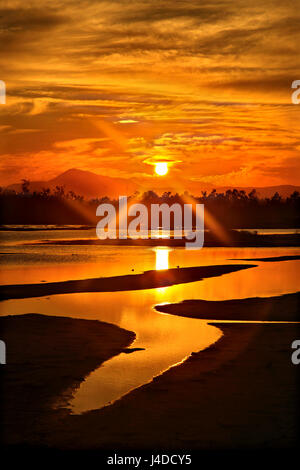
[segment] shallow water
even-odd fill
[[[102,320],[135,332],[137,340],[129,346],[146,349],[128,354],[123,353],[106,362],[88,376],[75,393],[70,405],[73,412],[77,413],[105,406],[137,387],[147,382],[168,368],[184,360],[191,352],[203,349],[219,339],[222,334],[219,329],[200,320],[167,315],[156,312],[153,308],[156,304],[198,298],[212,300],[220,300],[258,296],[271,296],[299,290],[300,281],[297,275],[299,261],[285,261],[281,262],[257,262],[258,267],[196,282],[163,288],[124,292],[70,294],[30,299],[5,301],[0,304],[0,314],[44,313],[43,314]],[[215,264],[235,264],[238,258],[257,258],[299,254],[299,250],[290,248],[205,248],[196,252],[180,248],[172,249],[164,248],[130,247],[30,245],[21,246],[22,232],[19,232],[17,244],[1,246],[2,259],[1,284],[53,281],[125,274],[142,272],[149,269],[163,269],[179,266],[193,266]],[[35,233],[35,239],[31,233],[31,240],[39,240],[39,233]],[[46,232],[47,239],[51,239],[53,232]],[[78,238],[82,238],[82,231],[77,231]]]

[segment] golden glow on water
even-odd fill
[[[131,346],[145,349],[131,354],[121,354],[108,361],[89,375],[76,392],[72,404],[72,410],[77,413],[104,406],[150,380],[168,368],[184,360],[191,352],[203,349],[219,339],[222,334],[219,328],[209,325],[205,321],[175,316],[160,314],[153,309],[154,305],[169,302],[179,302],[186,299],[224,300],[226,299],[278,295],[299,290],[298,261],[286,261],[282,262],[257,262],[258,267],[196,282],[156,289],[122,292],[72,294],[30,299],[5,301],[0,304],[1,314],[39,313],[77,318],[96,319],[109,322],[136,333],[136,340]],[[196,252],[178,248],[171,250],[167,248],[154,249],[142,247],[74,247],[28,247],[25,255],[21,255],[18,264],[11,262],[2,267],[2,283],[16,283],[48,281],[129,274],[133,267],[135,273],[151,269],[162,269],[189,266],[244,263],[238,258],[266,257],[299,254],[297,249],[227,248],[205,248]],[[264,321],[264,312],[258,312],[261,317],[257,320]],[[15,246],[11,252],[16,252]]]
[[[169,268],[169,253],[170,249],[165,247],[159,247],[155,249],[156,257],[156,270],[164,270]]]

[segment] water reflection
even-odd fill
[[[169,253],[170,249],[166,247],[158,247],[154,250],[156,254],[156,270],[164,270],[169,268]]]
[[[162,288],[139,291],[59,295],[43,298],[4,301],[0,305],[1,314],[39,313],[79,318],[96,319],[113,323],[136,333],[135,347],[146,348],[131,354],[122,354],[109,360],[87,377],[75,394],[72,404],[73,411],[79,413],[83,411],[100,407],[124,395],[134,388],[144,384],[169,367],[181,361],[193,351],[198,351],[207,347],[221,337],[221,330],[202,321],[160,314],[152,309],[155,304],[167,302],[179,302],[186,299],[200,298],[209,300],[278,295],[299,290],[298,261],[288,261],[284,262],[268,263],[259,262],[257,268],[236,272],[217,278],[206,279],[202,281]],[[178,265],[185,266],[235,263],[234,258],[266,257],[299,254],[299,249],[221,248],[202,249],[197,252],[178,248],[171,250],[166,247],[154,249],[142,247],[27,247],[26,256],[14,246],[13,252],[19,261],[2,267],[2,283],[16,283],[48,281],[105,276],[130,273],[133,265],[136,273],[151,269],[167,269]],[[80,260],[69,261],[75,256],[79,256]]]

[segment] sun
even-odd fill
[[[156,163],[155,164],[155,171],[157,175],[162,176],[166,175],[168,172],[168,166],[167,162],[158,162]]]

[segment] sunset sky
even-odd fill
[[[113,177],[134,178],[150,189],[158,178],[176,186],[176,180],[188,189],[193,184],[260,186],[280,184],[299,184],[300,120],[300,105],[291,104],[291,82],[300,78],[300,12],[298,0],[205,0],[201,1],[123,0],[98,1],[94,0],[3,0],[0,9],[0,79],[7,83],[7,105],[0,105],[0,185],[6,185],[27,178],[31,180],[49,179],[70,168],[77,168]],[[153,178],[155,161],[168,161],[170,170],[167,176]]]

